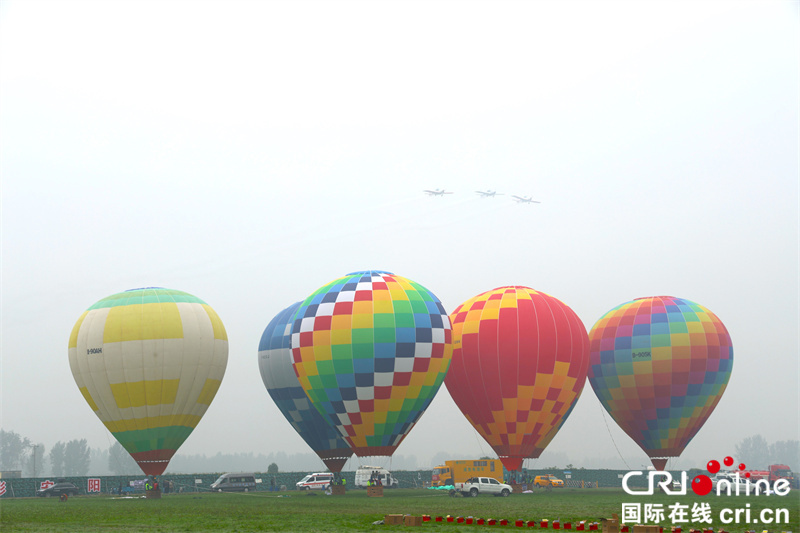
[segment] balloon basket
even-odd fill
[[[332,485],[331,488],[331,494],[334,495],[345,495],[346,493],[346,487],[343,485]]]
[[[145,491],[146,500],[147,499],[160,499],[161,497],[161,492],[160,488],[155,490],[149,490]]]
[[[523,485],[519,484],[513,484],[513,482],[510,486],[512,487],[512,493],[516,494],[520,494],[523,493]]]
[[[367,487],[367,496],[370,497],[383,497],[383,486],[371,486]]]

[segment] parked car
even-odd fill
[[[215,482],[210,485],[211,491],[222,492],[233,492],[237,491],[242,492],[256,491],[256,481],[253,473],[227,473],[220,476]]]
[[[58,482],[51,486],[44,489],[40,489],[36,491],[36,496],[41,497],[51,497],[55,496],[59,497],[64,494],[71,496],[79,494],[80,490],[77,486],[72,483],[60,480]]]
[[[325,490],[332,482],[334,477],[332,473],[313,473],[304,477],[303,479],[296,483],[296,488],[299,490],[307,490],[318,489]]]
[[[500,482],[494,478],[482,477],[474,477],[469,479],[464,483],[456,483],[455,488],[453,492],[457,491],[466,496],[476,497],[480,494],[491,494],[495,496],[507,497],[513,490],[511,486]]]
[[[553,487],[564,487],[564,481],[552,475],[544,475],[542,476],[536,476],[534,482],[534,486],[539,487],[544,487],[548,488]]]

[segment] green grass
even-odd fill
[[[368,498],[364,490],[351,490],[344,496],[327,496],[317,493],[286,492],[281,494],[264,492],[233,494],[192,493],[167,495],[159,500],[119,499],[108,496],[78,496],[61,503],[58,499],[17,498],[0,500],[0,527],[3,531],[68,532],[100,531],[107,532],[151,531],[156,532],[208,531],[215,532],[282,531],[344,531],[429,530],[455,532],[477,531],[496,526],[481,526],[428,522],[418,528],[372,525],[386,514],[428,514],[434,517],[447,515],[507,519],[513,524],[505,528],[514,530],[513,521],[517,519],[529,520],[594,521],[620,512],[622,502],[660,503],[666,506],[676,503],[706,502],[711,504],[713,524],[697,524],[693,527],[713,527],[715,531],[722,528],[732,533],[749,530],[797,531],[800,508],[797,491],[786,497],[706,496],[630,496],[617,489],[569,489],[544,491],[501,498],[482,496],[475,498],[449,497],[445,492],[420,489],[386,490],[383,498]],[[788,508],[792,525],[769,527],[765,525],[724,525],[719,520],[719,512],[724,508],[745,508],[749,503],[751,517],[757,517],[762,508]],[[685,532],[692,524],[683,523]],[[660,525],[669,526],[667,520]]]

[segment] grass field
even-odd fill
[[[496,528],[514,530],[513,521],[519,519],[527,520],[595,521],[614,513],[621,514],[621,504],[631,502],[663,504],[664,508],[677,503],[692,505],[696,501],[710,503],[712,524],[684,522],[680,524],[686,532],[691,527],[712,527],[716,531],[722,528],[732,533],[750,530],[797,531],[800,509],[797,490],[785,497],[729,496],[628,496],[620,489],[564,489],[515,495],[505,498],[482,496],[475,498],[450,497],[445,492],[420,489],[386,490],[383,498],[368,498],[364,490],[350,490],[345,496],[329,496],[294,492],[274,493],[265,492],[230,494],[193,493],[168,495],[159,500],[116,498],[102,495],[72,497],[66,503],[55,499],[18,498],[0,500],[0,527],[1,531],[64,532],[104,531],[119,532],[149,531],[158,532],[205,531],[220,532],[277,531],[379,531],[394,530],[467,532]],[[419,527],[375,525],[386,514],[446,515],[506,519],[512,523],[508,526],[483,526],[428,522]],[[723,508],[749,509],[751,517],[757,520],[762,509],[787,508],[791,523],[771,526],[764,524],[723,524],[718,517]],[[660,525],[670,527],[671,521],[665,520]]]

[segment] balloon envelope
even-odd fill
[[[270,321],[262,335],[259,347],[259,367],[262,379],[269,394],[280,410],[295,430],[323,461],[332,472],[339,472],[353,453],[348,444],[339,433],[311,404],[294,371],[291,346],[291,332],[294,314],[300,306],[300,301],[283,310]]]
[[[170,459],[196,426],[212,401],[221,383],[227,363],[228,343],[225,328],[215,311],[203,301],[185,292],[160,288],[133,289],[104,298],[84,312],[75,325],[69,338],[69,360],[73,376],[84,398],[98,417],[148,475],[161,475],[166,468]]]
[[[617,306],[597,321],[590,333],[591,353],[588,377],[592,387],[605,408],[624,431],[649,455],[657,469],[663,469],[667,457],[679,456],[713,411],[728,383],[733,363],[733,351],[731,339],[723,323],[709,310],[689,300],[667,296],[636,299]]]
[[[322,287],[305,300],[298,310],[292,329],[292,344],[294,367],[301,384],[314,405],[338,430],[358,456],[391,455],[426,409],[441,385],[449,365],[452,353],[450,321],[439,300],[429,291],[413,281],[383,271],[366,271],[349,274]]]
[[[465,302],[452,313],[454,354],[445,384],[456,404],[475,428],[497,453],[507,470],[519,470],[524,458],[537,458],[555,435],[583,389],[588,365],[588,340],[585,328],[575,313],[567,306],[553,297],[526,287],[501,287],[481,294]]]

